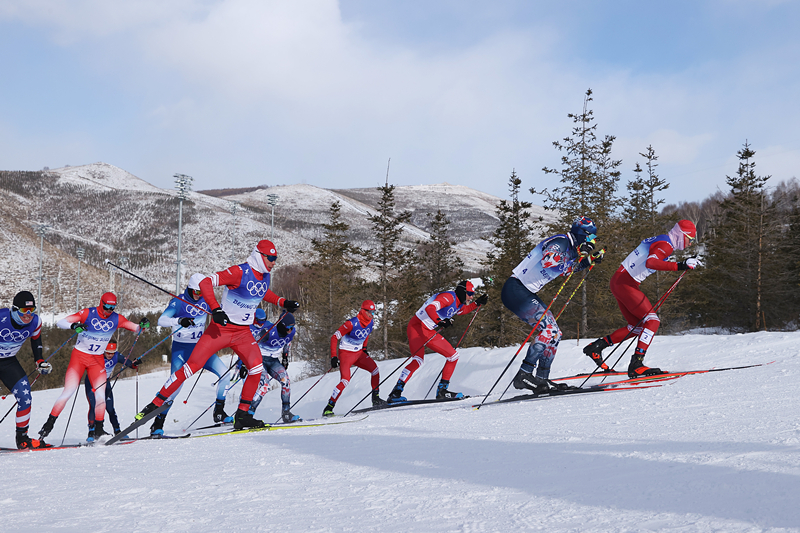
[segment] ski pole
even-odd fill
[[[557,321],[581,286],[582,286],[585,280],[591,271],[594,267],[596,263],[593,261],[588,270],[584,274],[579,283],[575,288],[559,312],[555,317],[556,322]],[[602,248],[595,257],[599,256],[601,259],[605,252],[605,248]]]
[[[178,332],[183,328],[179,328],[179,329],[172,333],[171,333],[162,339],[152,347],[146,351],[141,355],[135,359],[132,360],[134,363],[142,360],[144,356],[156,349],[159,345],[171,337],[173,334]],[[116,383],[116,378],[128,368],[127,366],[123,364],[123,368],[113,375],[108,378],[104,383],[108,383],[111,378],[114,378]],[[113,391],[113,384],[112,389]]]
[[[14,409],[18,404],[17,400],[15,402],[9,410],[3,417],[4,418],[0,419],[0,423],[2,423]],[[40,374],[31,382],[30,386],[31,390],[35,383],[39,378],[42,375]],[[2,399],[6,399],[4,395]]]
[[[227,368],[226,372],[221,375],[212,385],[213,386],[217,385],[223,378],[225,376],[232,370],[238,360],[232,357],[232,362],[228,369]],[[187,399],[188,401],[188,396]]]
[[[483,306],[479,306],[476,310],[471,319],[469,323],[454,349],[457,350],[460,345],[466,334],[470,328],[475,318],[482,307]],[[430,393],[437,382],[440,378],[443,372],[443,367],[432,384],[431,387],[424,397],[427,398]]]
[[[546,315],[549,310],[560,294],[574,273],[573,270],[567,277],[558,290],[543,314],[541,316],[533,327],[528,335],[512,358],[508,363],[490,389],[486,394],[479,405],[474,409],[478,410],[484,403],[505,373],[519,354],[524,346],[525,345]]]
[[[318,383],[328,374],[331,372],[332,368],[331,368],[320,376],[320,377],[305,393],[290,406],[290,410],[296,406]]]
[[[73,333],[70,337],[50,354],[45,360],[45,362],[49,362],[50,359],[58,353],[60,349],[64,347],[69,341],[77,335],[77,333]],[[35,368],[25,377],[29,380],[33,373],[37,371],[37,368]],[[39,373],[39,374],[30,385],[32,387],[35,382],[43,374]],[[7,394],[0,397],[0,400],[3,400],[9,395]],[[0,423],[4,418],[0,419]],[[9,389],[9,393],[11,392]]]
[[[180,297],[174,294],[169,291],[158,286],[144,279],[121,267],[113,263],[109,259],[105,259],[104,263],[116,268],[121,271],[126,273],[158,290],[167,294],[174,298],[179,300],[209,315],[211,315],[211,312]]]
[[[654,305],[652,305],[650,310],[629,332],[624,339],[617,344],[617,345],[601,363],[605,363],[613,354],[622,343],[630,337],[637,338],[633,334],[635,330],[641,326],[646,316],[651,313],[660,309],[660,308],[686,273],[688,271],[684,271],[679,277]],[[597,371],[602,366],[596,366],[578,387],[582,387]],[[623,351],[611,368],[613,368],[621,359],[627,350],[633,343],[632,341]]]
[[[128,361],[139,338],[143,330],[141,327],[140,327],[135,336],[135,339],[123,361],[123,369],[126,368],[124,361]],[[115,385],[117,380],[120,373],[118,373],[114,381],[111,386],[112,390]]]
[[[73,402],[67,422],[62,440],[60,445],[63,446],[71,419],[76,401],[79,393],[80,386],[76,389]],[[79,385],[80,385],[80,381],[79,380]]]
[[[198,420],[216,404],[216,399],[215,402],[210,405],[191,423],[182,431],[187,432]],[[242,379],[238,378],[225,389],[225,395]]]
[[[203,367],[197,377],[189,393],[186,398],[182,403],[187,404],[188,400],[196,386],[199,381],[199,380],[205,369],[205,367]],[[217,383],[220,381],[218,378]]]
[[[413,358],[413,354],[409,356],[396,368],[380,382],[378,388],[396,372],[402,367],[411,359]],[[361,403],[369,397],[373,393],[371,391],[364,397],[347,412],[344,416],[348,415]],[[434,330],[433,335],[426,340],[426,341],[418,351],[422,350],[424,354],[424,349],[427,345],[438,333],[438,331]]]

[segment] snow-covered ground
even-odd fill
[[[774,362],[751,369],[687,376],[655,388],[623,392],[607,392],[469,409],[474,400],[374,412],[365,420],[350,424],[197,439],[140,442],[123,446],[86,448],[0,455],[0,465],[6,489],[0,500],[0,530],[12,532],[158,531],[409,532],[606,531],[800,531],[800,421],[798,333],[759,333],[744,335],[693,335],[657,338],[646,362],[675,371]],[[474,395],[486,392],[515,349],[464,349],[450,388]],[[183,404],[188,388],[182,392],[165,429],[177,434],[213,401],[212,378],[204,375],[188,404]],[[564,341],[554,364],[554,377],[590,370],[591,364],[574,341]],[[338,377],[331,372],[296,406],[295,413],[307,418],[318,417]],[[410,399],[425,395],[442,365],[442,357],[432,354],[405,389]],[[135,411],[136,380],[119,381],[114,391],[121,419],[130,421]],[[336,409],[341,415],[368,392],[368,375],[359,369]],[[65,441],[85,439],[86,401],[80,393]],[[42,425],[58,391],[34,394],[33,433]],[[148,402],[165,379],[164,373],[139,377],[139,407]],[[258,413],[268,422],[279,418],[278,390],[269,393]],[[0,428],[0,446],[14,446],[11,416]],[[51,442],[60,442],[69,413],[69,404],[56,425]],[[314,377],[293,385],[295,399],[318,380]],[[380,363],[383,376],[398,367],[399,360]],[[505,386],[518,366],[516,362],[500,386]],[[381,388],[385,397],[397,374]],[[0,408],[7,411],[13,400],[5,399]],[[199,424],[211,423],[207,413]]]

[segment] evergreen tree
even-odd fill
[[[300,281],[303,306],[298,320],[303,329],[302,342],[304,354],[316,371],[326,371],[329,367],[329,341],[331,336],[343,321],[357,312],[364,295],[363,281],[358,275],[361,264],[362,250],[350,243],[348,237],[349,225],[342,220],[341,205],[337,199],[330,207],[328,223],[322,225],[324,232],[321,239],[312,239],[313,261],[305,265]]]
[[[414,256],[413,252],[403,249],[400,245],[404,222],[408,222],[411,216],[410,212],[395,213],[394,185],[390,185],[387,178],[385,185],[377,188],[381,193],[377,214],[369,217],[377,243],[377,248],[371,252],[371,264],[376,267],[378,276],[377,287],[378,301],[380,305],[380,318],[377,325],[381,333],[383,348],[383,357],[388,358],[392,354],[400,354],[405,343],[404,336],[406,323],[409,318],[408,311],[413,304],[408,294],[419,289],[419,285],[415,285],[419,272],[413,260]],[[390,350],[390,331],[393,343]]]
[[[445,214],[439,208],[435,214],[427,213],[430,225],[430,241],[419,246],[418,251],[422,273],[425,279],[425,289],[427,293],[431,294],[448,290],[462,277],[464,264],[462,260],[457,256],[454,246],[454,242],[449,238],[449,227],[451,222]]]
[[[478,343],[487,346],[505,346],[522,341],[528,333],[527,326],[503,306],[500,296],[503,285],[510,276],[513,270],[527,255],[535,245],[531,238],[535,226],[528,210],[532,204],[519,198],[522,181],[513,169],[508,182],[510,200],[501,200],[496,209],[499,224],[489,239],[494,248],[482,263],[486,270],[483,278],[489,299],[480,321],[471,337]]]
[[[720,218],[708,243],[707,252],[707,268],[701,272],[703,289],[714,294],[706,300],[712,305],[705,310],[707,319],[716,325],[723,325],[737,330],[750,331],[763,327],[764,317],[762,306],[764,295],[764,271],[774,254],[769,252],[775,248],[774,235],[776,234],[774,204],[767,199],[765,185],[770,176],[758,176],[755,172],[754,152],[746,141],[744,147],[736,153],[739,160],[737,174],[725,177],[731,193],[720,205]]]

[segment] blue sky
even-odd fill
[[[556,185],[540,168],[559,166],[559,155],[551,142],[570,134],[569,113],[579,112],[586,88],[594,90],[593,107],[600,135],[616,135],[614,157],[623,161],[622,190],[642,152],[651,144],[659,157],[658,173],[672,185],[665,195],[668,202],[702,199],[725,186],[725,175],[736,171],[736,152],[747,139],[756,151],[757,172],[772,175],[774,183],[797,176],[800,165],[800,105],[800,41],[793,34],[800,25],[800,2],[772,0],[640,2],[435,1],[333,0],[269,2],[265,0],[71,0],[4,0],[0,7],[0,169],[36,169],[102,161],[119,166],[156,185],[171,188],[174,172],[193,175],[196,189],[274,184],[307,183],[332,188],[370,187],[382,184],[388,158],[392,158],[390,181],[399,185],[447,182],[466,185],[504,197],[512,167],[522,177],[524,188]]]

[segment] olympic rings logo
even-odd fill
[[[15,331],[8,329],[0,330],[0,340],[7,342],[19,342],[23,341],[30,336],[30,331]]]
[[[196,317],[202,314],[208,310],[208,306],[204,303],[203,303],[198,307],[187,305],[185,307],[186,312],[193,317]]]
[[[91,320],[91,325],[94,330],[106,332],[110,331],[114,329],[114,325],[112,321],[99,320],[95,318]]]
[[[358,329],[360,330],[355,330],[353,333],[356,338],[358,339],[362,339],[366,338],[369,334],[371,332],[366,329]]]
[[[285,346],[287,343],[287,339],[283,338],[276,338],[270,340],[269,345],[278,348]]]
[[[258,282],[249,281],[247,285],[247,289],[251,296],[256,296],[263,297],[268,289],[268,285],[264,282],[256,283]]]

